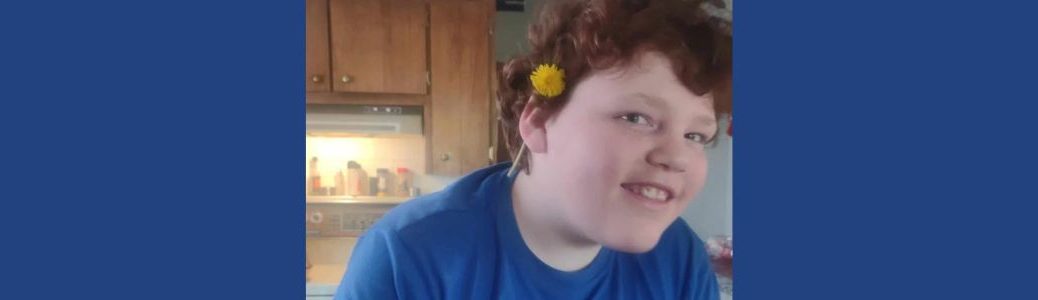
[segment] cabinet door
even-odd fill
[[[331,70],[330,67],[328,10],[329,6],[328,0],[306,0],[306,92],[331,92],[330,75]]]
[[[431,25],[430,29],[432,82],[430,105],[432,109],[430,170],[432,174],[452,176],[461,175],[489,164],[488,152],[490,144],[490,104],[492,100],[490,90],[492,51],[490,35],[492,6],[494,2],[478,0],[435,0],[430,3]]]
[[[428,7],[425,0],[330,0],[330,13],[332,73],[334,77],[332,88],[334,92],[359,92],[380,93],[427,94],[427,41]]]

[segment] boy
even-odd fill
[[[717,116],[730,112],[730,99],[726,96],[730,73],[730,36],[724,32],[725,25],[701,11],[697,1],[667,0],[648,1],[578,0],[556,2],[547,7],[529,31],[532,52],[511,60],[505,68],[497,101],[514,163],[500,164],[470,173],[442,191],[409,201],[388,213],[358,241],[336,299],[718,299],[717,283],[702,242],[678,216],[704,186],[707,168],[704,148],[717,134]]]

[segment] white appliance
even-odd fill
[[[423,111],[421,106],[396,106],[308,104],[306,108],[306,131],[308,135],[356,135],[369,136],[392,135],[423,135]]]

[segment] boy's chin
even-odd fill
[[[606,247],[613,250],[627,253],[638,254],[647,252],[653,250],[658,243],[660,238],[660,234],[642,234],[637,236],[617,237],[603,243],[602,244]]]

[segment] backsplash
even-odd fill
[[[322,180],[321,185],[329,187],[334,186],[334,179],[339,171],[346,173],[348,161],[353,161],[359,164],[369,177],[376,177],[378,169],[386,169],[394,173],[399,168],[408,168],[414,175],[414,186],[419,188],[420,194],[427,194],[441,189],[457,179],[457,177],[427,175],[425,151],[426,147],[426,139],[421,136],[361,137],[340,137],[306,136],[306,144],[305,171],[304,176],[309,177],[311,173],[311,158],[318,157],[318,172]]]

